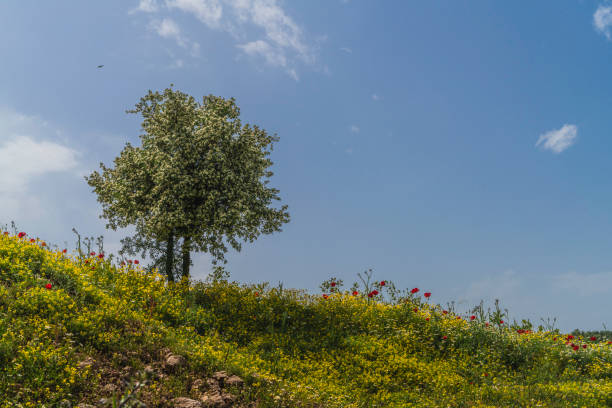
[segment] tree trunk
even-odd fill
[[[168,239],[166,253],[166,265],[165,265],[167,277],[169,282],[174,282],[173,268],[174,264],[174,233],[171,233]]]
[[[182,276],[188,278],[189,276],[190,258],[190,249],[191,239],[188,237],[184,237],[184,240],[182,250]]]

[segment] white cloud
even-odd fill
[[[61,172],[71,170],[77,166],[76,156],[80,153],[72,149],[51,141],[32,136],[35,135],[57,133],[50,130],[47,123],[34,116],[28,116],[3,108],[0,112],[0,169],[0,192],[5,198],[9,195],[23,193],[32,179],[43,176],[53,172]]]
[[[352,54],[352,50],[349,48],[345,47],[341,47],[340,50],[350,54],[351,52]]]
[[[236,47],[249,56],[261,57],[269,66],[282,67],[293,79],[298,80],[295,64],[298,60],[310,65],[315,63],[314,47],[307,45],[304,40],[302,30],[285,12],[279,5],[277,0],[165,0],[165,8],[170,9],[176,9],[192,15],[211,29],[224,31],[230,34],[239,41]],[[169,25],[165,26],[155,21],[154,26],[160,35],[174,38],[180,46],[188,42],[177,27]],[[157,5],[150,1],[141,3],[137,11],[147,11],[152,12],[157,10]],[[244,41],[248,36],[253,37],[253,28],[262,33],[264,37]],[[325,41],[326,36],[318,36],[316,42]]]
[[[286,57],[281,53],[274,49],[266,42],[262,40],[258,40],[256,41],[241,45],[237,45],[237,47],[243,50],[247,54],[252,56],[256,55],[260,55],[264,57],[267,63],[274,66],[286,67],[287,63]]]
[[[349,128],[352,133],[357,133],[361,130],[360,129],[359,127],[355,125],[351,125],[350,128]]]
[[[539,136],[539,138],[535,146],[538,146],[543,143],[543,148],[554,152],[555,153],[560,153],[575,143],[575,139],[577,135],[577,126],[566,124],[561,128],[556,130],[552,130]]]
[[[612,7],[608,6],[599,5],[599,6],[593,16],[593,23],[597,31],[605,35],[608,39],[608,40],[612,39],[611,36],[610,28],[612,25]]]
[[[158,11],[158,5],[156,4],[156,0],[140,0],[138,7],[129,11],[128,14],[132,14],[136,12],[141,12],[152,13]]]
[[[582,296],[608,294],[612,294],[612,272],[607,272],[588,274],[579,274],[575,272],[570,272],[558,275],[551,281],[554,289],[577,293]]]
[[[165,18],[162,20],[152,20],[148,26],[157,33],[161,37],[175,40],[180,47],[186,47],[186,41],[181,35],[181,31],[179,27],[175,21],[169,18]]]
[[[176,8],[188,13],[192,14],[202,22],[211,28],[219,28],[223,12],[223,8],[219,0],[166,0],[165,4],[169,8]]]
[[[371,96],[374,101],[377,101],[381,99],[379,95],[375,94],[371,94],[373,95]]]

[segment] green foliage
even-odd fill
[[[225,262],[226,242],[240,252],[241,246],[237,239],[252,241],[262,233],[267,234],[281,230],[280,226],[290,220],[286,204],[279,210],[268,207],[274,200],[280,200],[277,189],[266,187],[273,172],[266,169],[273,164],[267,157],[272,149],[272,143],[280,139],[255,126],[242,125],[239,118],[240,112],[233,98],[227,100],[213,95],[205,96],[200,104],[192,97],[168,87],[163,93],[149,91],[129,113],[140,113],[143,117],[142,147],[132,147],[129,143],[115,160],[115,169],[107,168],[101,162],[102,174],[95,171],[86,179],[103,206],[103,216],[110,221],[106,226],[115,229],[136,223],[138,235],[135,241],[125,241],[124,251],[152,248],[158,252],[165,241],[165,271],[170,281],[174,280],[174,238],[183,238],[181,253],[183,276],[188,276],[190,262],[189,255],[192,250],[211,253],[215,265],[220,259]]]

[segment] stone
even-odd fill
[[[209,408],[227,408],[232,407],[232,403],[235,401],[235,397],[231,394],[225,393],[218,391],[214,391],[200,396],[204,407]]]
[[[82,370],[88,367],[92,367],[95,363],[95,361],[93,358],[89,357],[86,358],[86,359],[78,363],[77,368],[80,370]]]
[[[80,403],[75,407],[78,408],[97,408],[93,405],[84,403]]]
[[[199,401],[184,397],[177,397],[179,398],[174,398],[171,402],[173,407],[176,408],[202,408],[202,404]]]
[[[242,387],[244,383],[244,381],[239,377],[235,375],[232,375],[230,376],[224,380],[224,384],[227,386],[233,386]]]
[[[185,360],[183,356],[177,355],[172,354],[168,356],[167,355],[165,362],[165,367],[170,370],[175,370],[175,369],[184,365]]]

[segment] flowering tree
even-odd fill
[[[213,264],[223,259],[227,249],[224,239],[237,251],[242,250],[237,238],[252,241],[262,233],[269,234],[275,231],[281,231],[280,226],[290,220],[286,204],[279,209],[268,207],[272,200],[280,200],[277,189],[267,188],[268,180],[260,180],[274,175],[266,169],[273,164],[267,157],[274,141],[280,140],[256,126],[242,125],[234,98],[227,99],[210,95],[204,97],[201,105],[194,98],[168,87],[162,94],[150,91],[129,113],[141,113],[144,119],[142,125],[145,134],[141,136],[142,148],[133,147],[128,143],[115,162],[115,169],[106,168],[101,162],[102,175],[95,171],[85,179],[94,190],[103,206],[103,216],[110,221],[106,226],[115,229],[137,223],[140,241],[164,243],[165,255],[165,271],[169,281],[174,280],[173,266],[175,242],[182,238],[182,276],[189,276],[190,254],[191,250],[209,252],[213,257]]]

